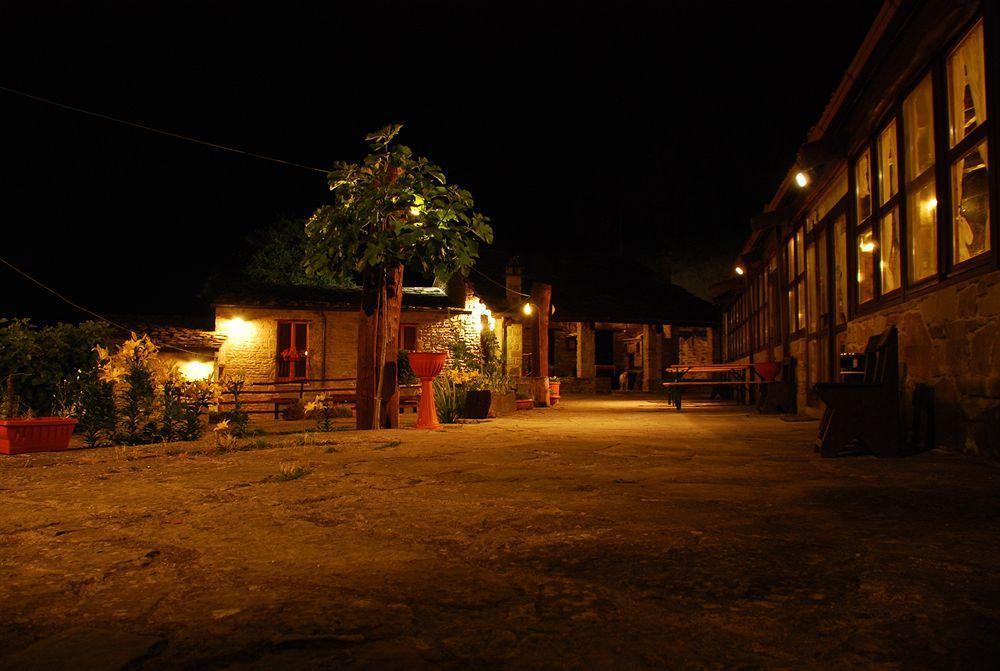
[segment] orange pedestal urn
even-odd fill
[[[443,369],[446,359],[446,352],[410,352],[409,357],[409,362],[414,374],[421,380],[421,393],[418,408],[418,414],[416,428],[433,429],[440,429],[437,414],[432,383],[434,379]]]

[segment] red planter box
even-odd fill
[[[9,455],[25,453],[67,450],[70,440],[77,422],[76,418],[42,417],[29,419],[0,420],[0,453]]]
[[[533,399],[516,399],[516,410],[529,410],[534,407],[534,403]]]

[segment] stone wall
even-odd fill
[[[882,332],[893,323],[899,330],[901,376],[904,395],[904,427],[909,427],[913,389],[917,383],[927,384],[934,390],[935,422],[938,443],[952,449],[981,455],[1000,456],[1000,270],[974,279],[944,287],[896,306],[852,320],[847,327],[847,350],[862,351],[869,337]]]
[[[325,311],[258,308],[220,308],[216,309],[216,330],[228,336],[217,357],[218,366],[226,373],[243,372],[251,382],[274,380],[277,373],[277,325],[279,321],[308,321],[309,377],[356,377],[357,337],[358,319],[356,311]],[[401,316],[401,323],[418,325],[418,344],[422,349],[445,350],[453,333],[463,339],[478,353],[479,347],[479,333],[469,314],[445,315],[439,312],[404,310]],[[324,340],[324,321],[326,336]]]
[[[673,327],[672,332],[678,339],[678,364],[713,363],[713,332],[712,328]]]

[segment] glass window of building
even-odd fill
[[[855,164],[855,197],[858,222],[862,222],[868,219],[872,215],[871,178],[871,170],[870,151],[866,148]]]
[[[987,119],[984,57],[983,25],[981,21],[974,27],[949,56],[947,65],[950,138],[950,146],[954,147]]]
[[[929,74],[905,100],[903,106],[903,129],[905,141],[905,172],[906,186],[908,277],[910,282],[917,282],[932,276],[937,272],[937,201],[934,177],[934,146],[932,81]]]
[[[987,144],[984,140],[955,162],[952,167],[952,249],[953,261],[957,264],[989,251],[991,247],[990,227],[988,165]]]
[[[896,123],[894,119],[880,134],[878,140],[878,170],[879,200],[880,204],[885,204],[898,192],[897,156],[897,140]]]
[[[858,303],[863,304],[874,299],[874,254],[876,246],[871,228],[867,228],[858,234],[858,269],[857,274],[858,296]]]
[[[895,207],[887,213],[881,220],[880,227],[880,243],[879,247],[880,257],[880,269],[881,291],[883,295],[900,288],[900,258],[899,221]]]
[[[847,257],[847,234],[846,217],[842,215],[834,222],[834,259],[835,307],[836,324],[843,324],[847,321],[848,287],[847,276],[848,272]]]

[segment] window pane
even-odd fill
[[[874,255],[875,245],[870,227],[860,233],[858,239],[858,271],[857,275],[858,291],[858,303],[864,303],[874,298],[874,285],[873,281],[874,269]]]
[[[948,58],[948,89],[950,128],[950,142],[953,147],[986,120],[986,115],[983,34],[983,26],[981,21],[956,48]]]
[[[846,217],[840,216],[834,224],[834,241],[835,247],[834,251],[836,304],[836,324],[842,324],[846,322],[847,308],[847,244]]]
[[[808,325],[809,331],[814,332],[818,329],[818,311],[816,263],[815,258],[816,250],[815,245],[810,245],[807,250],[806,260],[807,264],[806,280],[808,289]]]
[[[817,260],[817,275],[816,279],[817,293],[817,309],[819,317],[819,328],[826,328],[829,324],[829,303],[828,299],[829,295],[828,289],[827,232],[824,230],[819,233],[816,246]]]
[[[798,330],[796,303],[796,287],[794,286],[788,290],[788,327],[789,333],[793,333]]]
[[[870,152],[866,149],[858,160],[855,166],[855,179],[856,183],[855,190],[858,221],[863,221],[869,217],[872,211],[871,192],[871,177]]]
[[[896,124],[895,120],[879,135],[878,144],[878,177],[880,204],[884,204],[897,193],[898,189],[897,163],[896,159],[897,149]]]
[[[928,75],[904,102],[903,109],[904,116],[903,120],[906,150],[906,177],[908,181],[917,177],[934,164],[933,111],[932,88],[931,77]]]
[[[796,248],[796,266],[797,274],[801,275],[804,271],[804,257],[803,255],[804,247],[803,243],[804,233],[801,227],[796,234],[795,238],[796,242],[795,246]]]
[[[952,192],[953,259],[956,264],[988,251],[991,245],[990,236],[987,145],[985,140],[960,158],[952,167]]]
[[[786,256],[786,277],[788,281],[792,281],[795,277],[794,264],[794,236],[787,240]]]
[[[880,263],[881,293],[886,294],[900,287],[900,257],[899,224],[897,211],[895,208],[882,218],[880,225]]]
[[[907,194],[907,238],[909,268],[908,272],[909,282],[916,282],[931,276],[937,272],[937,201],[933,174],[929,174],[928,179],[922,180],[917,186],[911,186]]]

